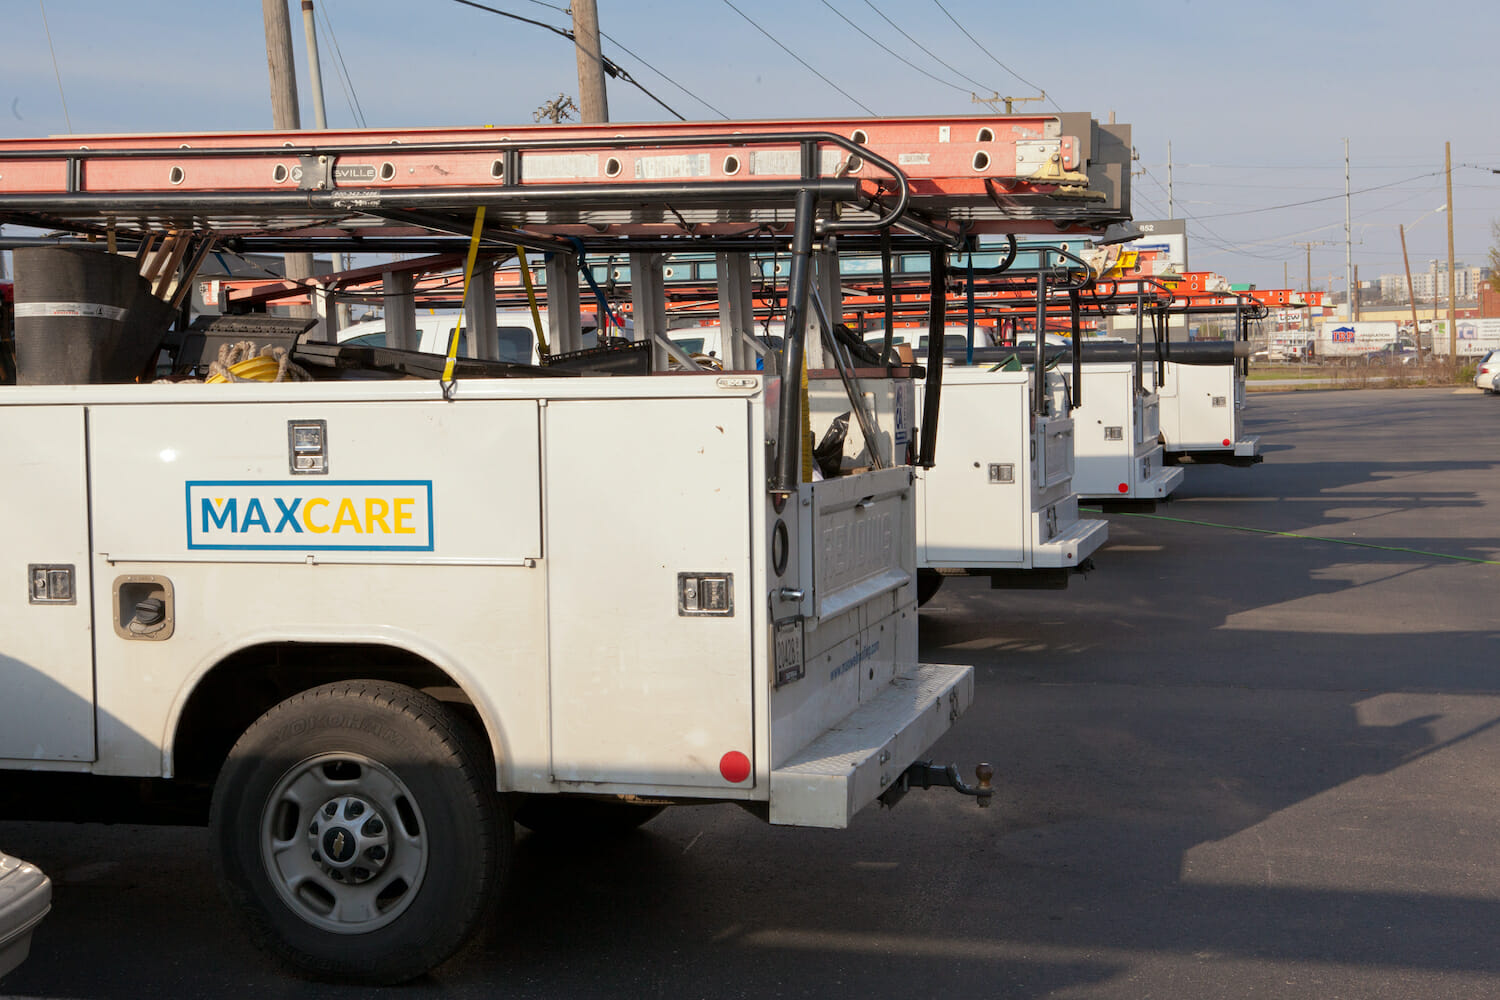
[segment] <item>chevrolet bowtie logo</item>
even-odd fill
[[[345,834],[341,831],[336,834],[332,844],[332,853],[335,859],[342,859],[345,847]]]

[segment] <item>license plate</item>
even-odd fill
[[[801,679],[805,673],[803,658],[803,631],[800,621],[775,626],[775,647],[776,685],[781,686]]]

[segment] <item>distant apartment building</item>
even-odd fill
[[[1417,302],[1433,302],[1435,289],[1438,300],[1446,300],[1448,293],[1447,261],[1429,261],[1425,262],[1425,270],[1418,270],[1414,265],[1411,276],[1412,295]],[[1454,269],[1455,297],[1459,300],[1475,300],[1478,296],[1480,286],[1490,278],[1489,267],[1469,267],[1458,261]],[[1381,275],[1378,279],[1379,294],[1384,301],[1403,303],[1408,301],[1406,275],[1402,273]]]

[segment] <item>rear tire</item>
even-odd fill
[[[367,680],[333,683],[297,695],[272,708],[245,732],[232,750],[216,784],[210,819],[220,886],[258,944],[300,974],[320,979],[383,985],[407,981],[425,973],[455,954],[490,909],[510,861],[513,831],[508,811],[495,789],[486,747],[435,699],[400,684]]]
[[[944,577],[934,570],[919,569],[917,573],[916,590],[918,607],[925,605],[934,597],[943,583]]]

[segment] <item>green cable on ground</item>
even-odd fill
[[[1372,543],[1251,527],[1150,514],[1127,512],[1108,512],[1107,517],[1123,516],[1144,518],[1186,524],[1331,543],[1387,551],[1421,555],[1436,558],[1490,565],[1500,565],[1500,560],[1494,560],[1440,553],[1397,546],[1385,546]],[[1087,510],[1094,513],[1106,513],[1100,508],[1080,506],[1080,510]]]

